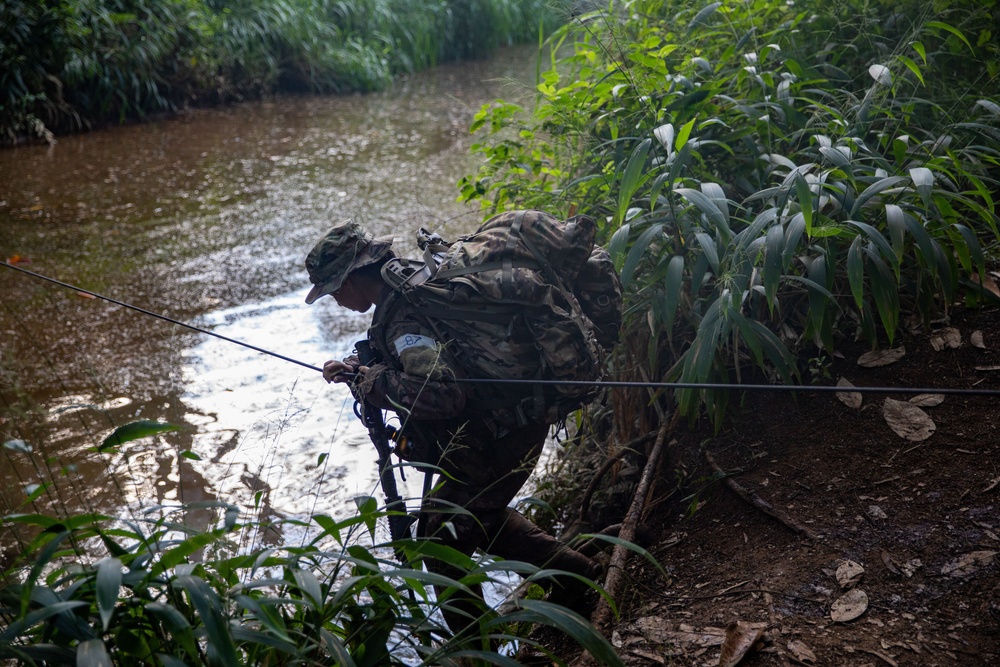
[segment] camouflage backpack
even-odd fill
[[[394,259],[383,265],[382,276],[395,290],[383,308],[386,322],[399,298],[405,299],[450,350],[467,377],[512,380],[531,379],[590,382],[601,378],[603,357],[617,341],[621,324],[622,288],[607,251],[595,245],[596,225],[589,216],[576,216],[563,221],[543,212],[531,210],[506,212],[489,219],[477,231],[450,244],[422,229],[417,240],[424,253],[424,261]],[[535,420],[554,424],[595,397],[596,388],[571,384],[554,386],[482,383],[473,387],[473,403],[507,428]]]

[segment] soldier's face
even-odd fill
[[[358,287],[355,279],[349,275],[343,282],[339,289],[330,294],[337,302],[342,307],[361,313],[363,313],[370,309],[373,304]]]

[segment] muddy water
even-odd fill
[[[306,307],[305,252],[334,221],[353,216],[377,235],[394,234],[404,254],[412,250],[412,231],[423,225],[450,237],[476,226],[478,210],[456,203],[456,180],[476,168],[466,127],[482,104],[498,97],[515,100],[527,95],[535,64],[531,50],[510,50],[487,62],[441,67],[399,83],[393,90],[377,95],[285,99],[190,113],[180,118],[62,138],[54,147],[21,147],[0,152],[0,255],[31,260],[23,267],[314,365],[348,354],[371,318],[338,308],[330,298]],[[40,512],[94,511],[137,516],[148,506],[223,499],[264,518],[303,518],[316,511],[339,515],[352,510],[354,497],[375,491],[374,453],[343,386],[328,386],[317,372],[0,268],[0,438],[28,443],[0,449],[0,509],[1,513],[31,511],[24,498],[40,484],[50,484],[33,505]],[[180,425],[179,431],[136,441],[109,455],[89,451],[117,426],[141,418]],[[405,485],[415,495],[416,479]]]

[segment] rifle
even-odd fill
[[[355,412],[367,428],[378,455],[377,463],[380,481],[385,497],[391,538],[394,542],[411,537],[410,527],[415,518],[407,514],[406,506],[398,492],[395,478],[391,465],[391,454],[390,437],[380,409],[369,402],[357,399],[355,406]],[[376,356],[368,340],[356,341],[355,348],[361,366],[370,366],[377,362]],[[400,561],[404,561],[401,549],[397,549],[396,554]]]

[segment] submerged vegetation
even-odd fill
[[[378,90],[397,76],[449,60],[486,57],[501,45],[532,41],[557,26],[560,18],[544,0],[14,0],[0,4],[0,144],[24,137],[46,137],[107,122],[120,122],[187,107],[256,98],[282,91],[334,93]]]
[[[524,206],[595,216],[628,290],[627,330],[612,359],[616,379],[726,382],[750,378],[787,382],[811,380],[799,359],[832,354],[847,336],[891,347],[901,326],[926,323],[959,301],[977,305],[994,299],[983,278],[1000,245],[1000,224],[994,203],[1000,164],[1000,63],[991,26],[997,25],[997,3],[749,0],[739,3],[632,0],[575,19],[549,37],[551,66],[538,83],[538,105],[530,111],[500,100],[477,115],[482,170],[462,180],[462,196],[490,212]],[[540,600],[525,600],[506,614],[484,609],[470,637],[454,639],[436,618],[441,604],[429,587],[443,583],[458,591],[503,571],[541,578],[546,574],[521,563],[476,561],[415,541],[397,545],[414,567],[399,567],[356,540],[384,516],[372,499],[361,499],[357,516],[341,521],[320,514],[296,523],[311,537],[303,544],[266,547],[244,537],[264,525],[243,519],[243,509],[221,504],[218,528],[195,532],[167,508],[123,522],[97,515],[51,517],[28,513],[5,517],[5,524],[34,531],[0,585],[0,657],[58,664],[456,664],[460,658],[514,666],[516,659],[493,652],[493,642],[524,638],[524,624],[543,623],[564,632],[606,664],[619,664],[609,644],[582,617]],[[400,73],[450,58],[481,55],[500,42],[537,36],[544,2],[327,2],[323,0],[112,2],[5,3],[1,123],[9,136],[134,117],[189,104],[253,97],[279,90],[372,90]],[[596,428],[606,407],[618,442],[636,441],[675,413],[721,422],[728,404],[722,392],[685,390],[671,396],[616,393],[589,413]],[[449,582],[415,567],[428,554],[462,567],[469,574]],[[32,456],[29,446],[3,429],[6,456]],[[484,37],[476,31],[499,22],[502,28]],[[84,56],[80,43],[102,44]]]

